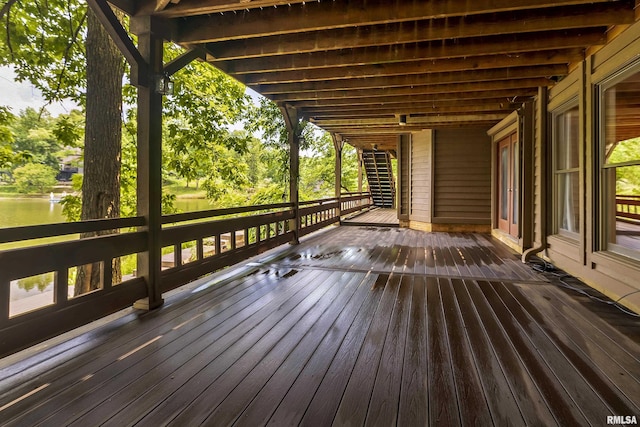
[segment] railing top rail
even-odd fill
[[[340,198],[332,197],[300,202],[299,205],[302,206],[306,206],[316,204],[324,204],[336,202],[339,200],[348,199],[356,199],[365,197],[369,197],[370,193],[366,192],[359,193],[341,193]]]
[[[334,197],[331,198],[317,199],[315,200],[299,202],[300,207],[301,206],[306,206],[315,204],[319,204],[320,205],[329,203],[336,202],[338,199]]]
[[[18,241],[51,237],[116,229],[145,226],[146,224],[144,217],[132,217],[128,218],[101,219],[66,223],[58,223],[16,227],[0,229],[0,243],[6,243]]]
[[[162,218],[162,224],[166,224],[214,217],[219,216],[258,211],[265,210],[290,208],[294,206],[292,203],[286,202],[288,203],[283,203],[259,205],[208,210],[175,214],[165,215]]]
[[[366,191],[367,192],[363,191],[364,192],[345,192],[341,193],[341,196],[357,196],[359,195],[366,196],[370,194],[370,192]]]

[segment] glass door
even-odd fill
[[[518,179],[519,163],[519,157],[517,135],[514,133],[498,141],[498,180],[497,184],[498,194],[497,206],[498,228],[503,231],[515,237],[518,237],[519,193]]]

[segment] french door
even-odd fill
[[[518,237],[519,197],[518,177],[519,173],[519,147],[516,132],[504,138],[498,142],[498,174],[497,178],[498,200],[497,210],[498,224],[499,229],[515,237]]]

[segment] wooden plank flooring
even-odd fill
[[[87,426],[296,425],[317,426],[344,425],[418,426],[427,425],[605,425],[607,415],[640,415],[640,322],[610,307],[560,289],[524,264],[508,249],[487,235],[434,233],[379,227],[337,227],[284,250],[281,256],[256,260],[222,278],[203,279],[182,292],[170,295],[162,309],[142,315],[130,313],[67,341],[0,361],[0,423],[4,426],[66,425]]]
[[[361,213],[342,221],[343,225],[366,226],[392,226],[396,227],[400,224],[397,215],[397,210],[389,208],[380,208],[376,207],[362,213]]]

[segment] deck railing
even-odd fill
[[[134,265],[138,254],[146,252],[148,239],[144,217],[134,217],[0,229],[0,245],[13,242],[25,247],[0,251],[0,357],[130,306],[137,300],[147,297],[146,281],[127,270],[122,277],[113,277],[112,266],[117,260],[123,265]],[[203,211],[163,216],[160,241],[163,248],[161,291],[165,292],[198,278],[339,221],[339,216],[370,207],[369,193],[356,193],[334,198],[299,203],[298,214],[291,203],[285,203]],[[94,272],[99,279],[100,285],[98,289],[76,296],[71,292],[81,270]],[[34,305],[20,305],[12,293],[19,282],[24,287],[37,286],[45,290]],[[68,239],[52,243],[41,243],[44,238]],[[76,238],[78,233],[95,233],[96,237]]]
[[[616,217],[620,220],[636,224],[640,224],[640,196],[636,195],[616,195]]]

